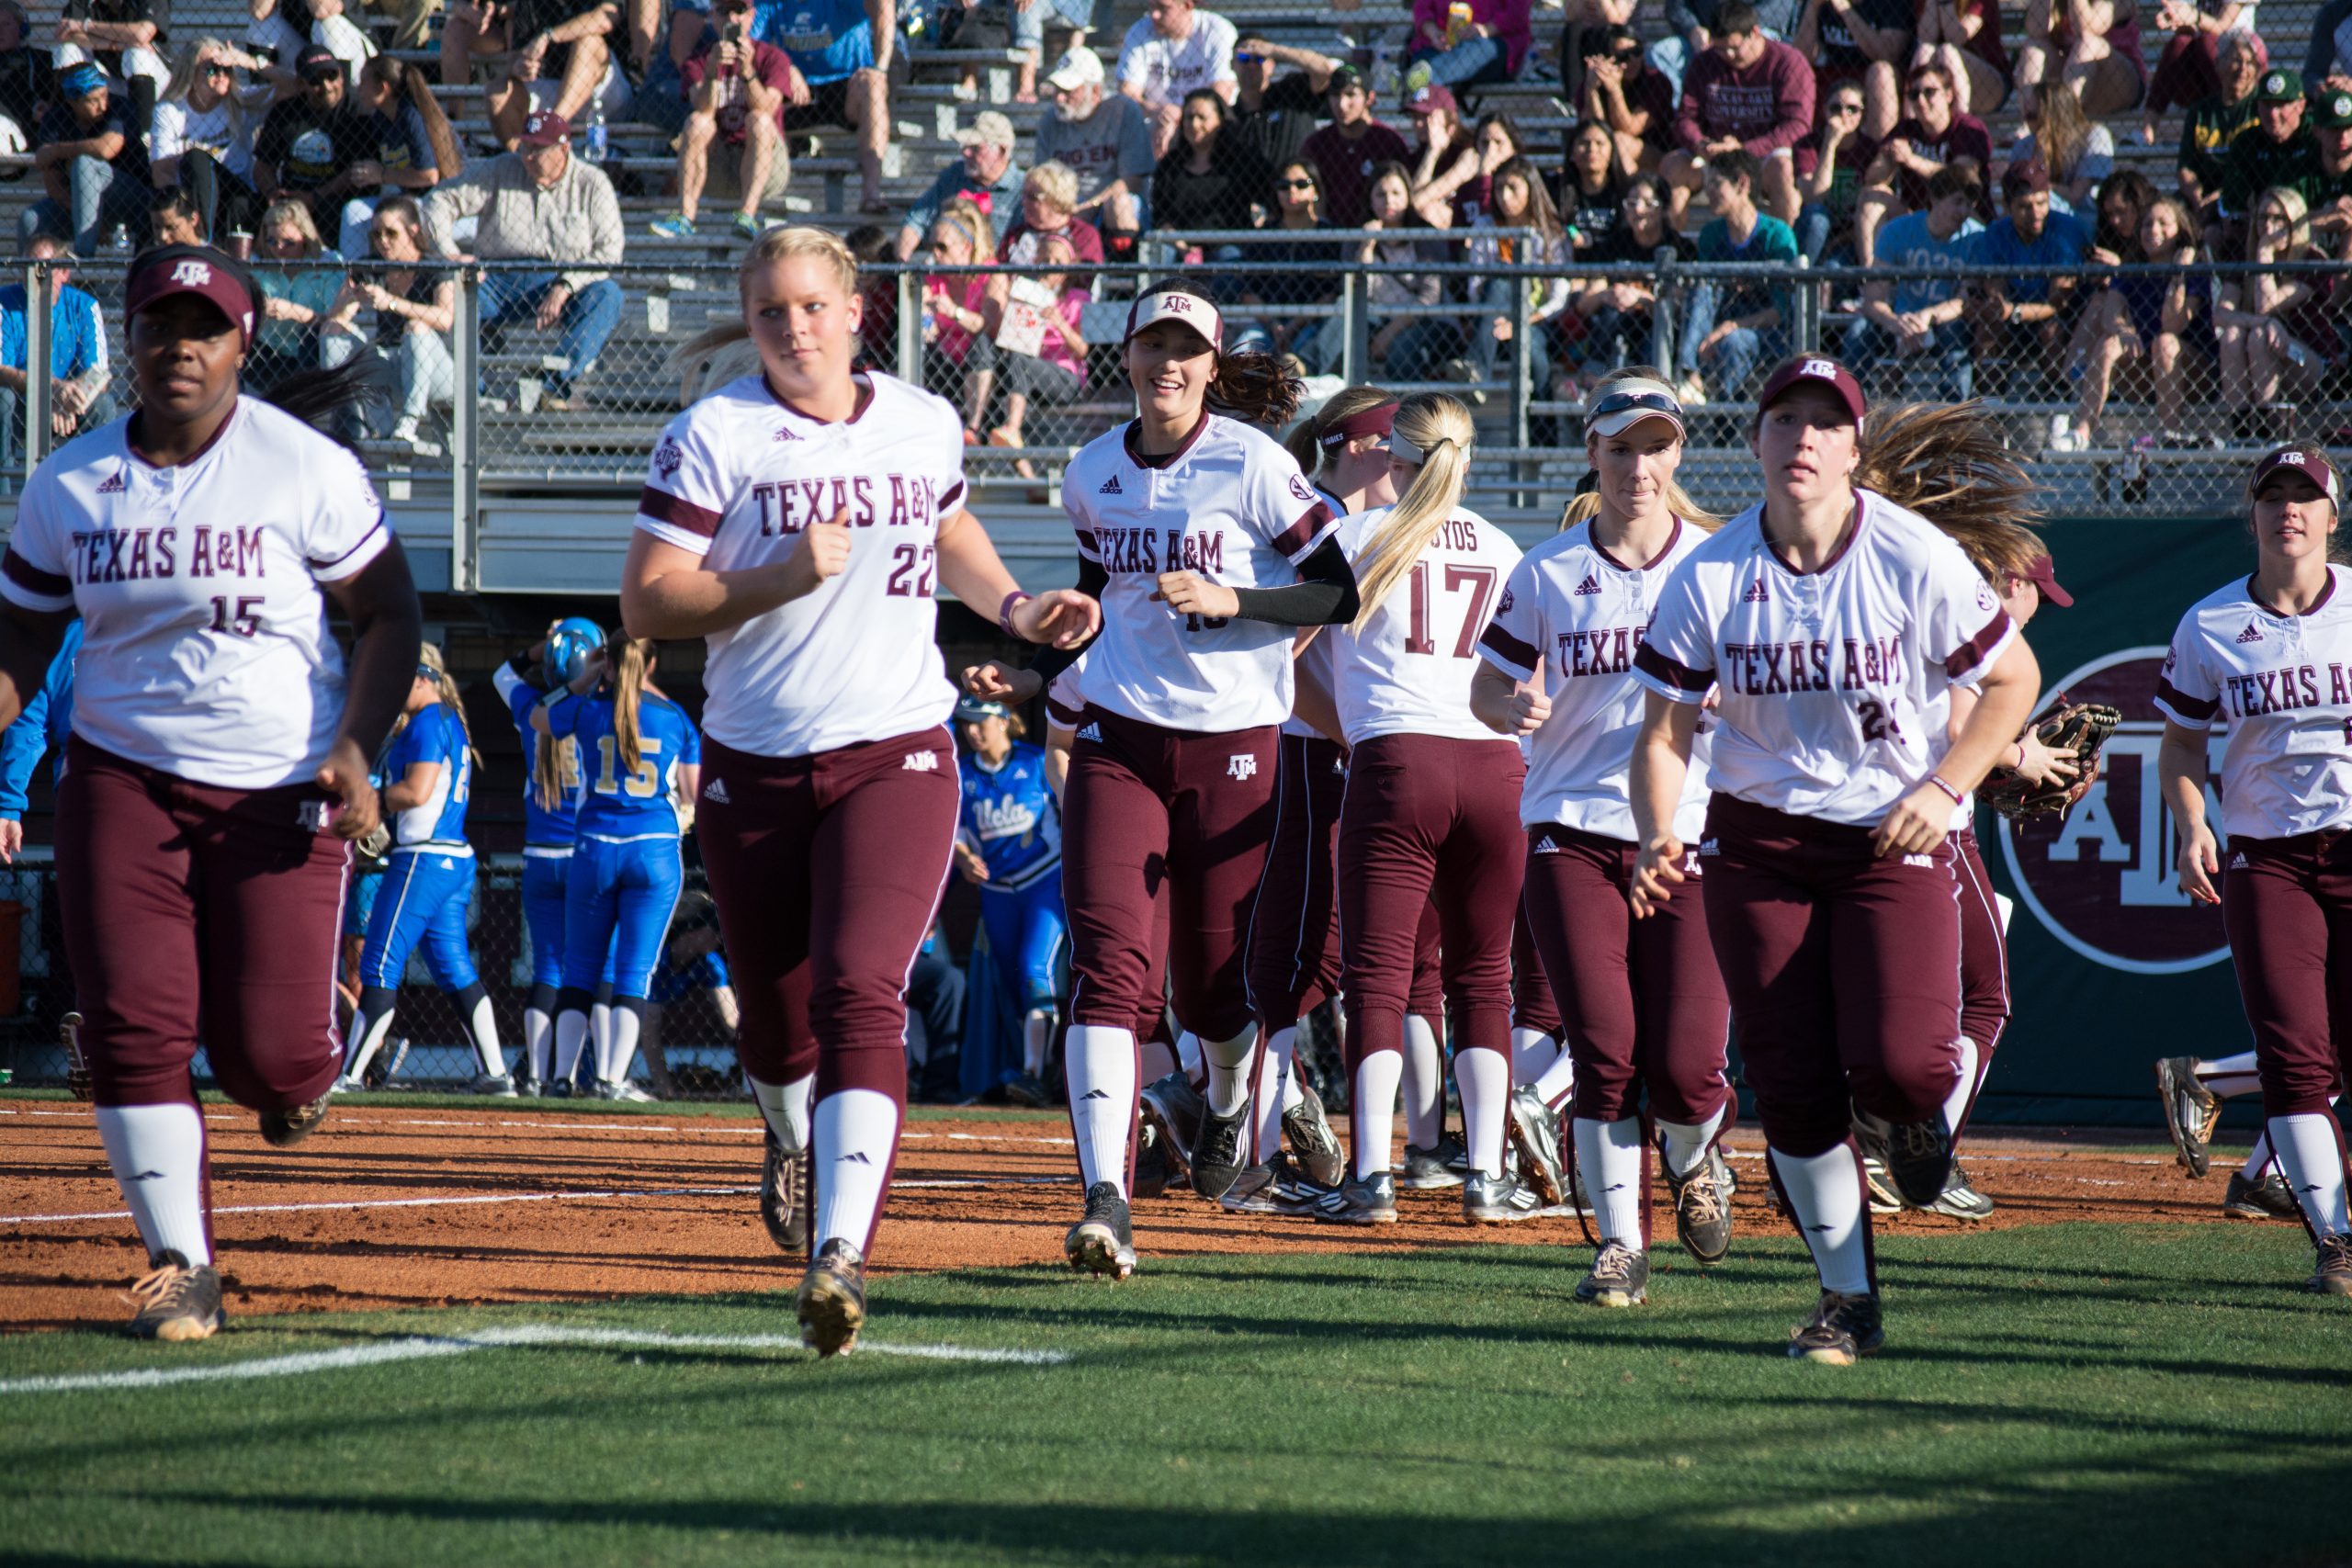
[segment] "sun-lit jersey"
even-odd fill
[[[106,751],[198,784],[245,790],[308,781],[324,761],[342,717],[346,684],[343,653],[330,632],[322,584],[351,578],[392,543],[383,509],[357,457],[300,420],[252,397],[243,397],[206,449],[177,467],[155,468],[130,450],[130,415],[72,440],[40,465],[27,484],[0,574],[0,594],[28,611],[79,610],[86,626],[76,674],[74,732]]]
[[[1331,641],[1328,629],[1316,635],[1294,659],[1294,705],[1296,699],[1296,688],[1301,679],[1317,681],[1326,692],[1334,690]],[[1319,739],[1329,739],[1312,724],[1294,713],[1279,726],[1283,735]],[[1330,493],[1318,486],[1311,488],[1336,518],[1344,514],[1345,507]]]
[[[1060,807],[1047,779],[1045,752],[1035,745],[1015,742],[1004,761],[993,770],[971,752],[962,759],[959,837],[987,863],[990,879],[980,885],[983,893],[1015,893],[1058,874],[1061,857]]]
[[[470,793],[471,762],[463,719],[446,704],[435,702],[409,716],[389,745],[379,771],[386,786],[401,783],[409,768],[421,763],[439,765],[435,780],[426,797],[416,806],[390,814],[394,852],[428,850],[437,854],[470,857],[474,853],[465,836],[465,819]]]
[[[2169,720],[2201,732],[2219,721],[2228,727],[2220,775],[2221,825],[2226,837],[2280,838],[2352,827],[2352,569],[2331,564],[2327,588],[2314,605],[2301,615],[2281,615],[2255,600],[2251,578],[2233,582],[2194,604],[2178,625],[2156,686],[2155,705]]]
[[[1764,535],[1761,506],[1750,508],[1696,547],[1670,577],[1633,667],[1643,685],[1678,702],[1699,705],[1712,688],[1720,693],[1711,768],[1714,789],[1784,812],[1850,825],[1875,825],[1901,796],[1925,781],[1949,748],[1949,690],[1980,679],[2017,635],[1997,597],[1956,544],[1924,518],[1869,491],[1856,491],[1857,514],[1847,545],[1820,570],[1803,574],[1786,564]]]
[[[601,691],[584,695],[565,693],[546,706],[550,733],[577,739],[587,776],[576,819],[579,837],[614,842],[677,838],[682,830],[673,797],[677,767],[701,763],[701,737],[694,723],[677,705],[651,692],[641,693],[638,711],[639,760],[632,768],[620,748],[612,694]]]
[[[1164,458],[1140,459],[1133,448],[1134,423],[1104,434],[1081,449],[1064,474],[1063,495],[1081,556],[1105,568],[1102,634],[1091,646],[1085,689],[1091,705],[1130,718],[1187,732],[1219,733],[1280,723],[1291,715],[1293,627],[1258,621],[1183,615],[1150,599],[1160,572],[1192,570],[1221,585],[1237,588],[1285,586],[1334,525],[1332,513],[1280,444],[1247,423],[1211,413],[1180,451]]]
[[[1331,626],[1316,640],[1330,642],[1335,701],[1346,741],[1351,746],[1380,736],[1401,733],[1488,741],[1499,739],[1470,711],[1469,694],[1477,666],[1477,643],[1522,552],[1498,528],[1466,509],[1456,509],[1442,522],[1408,572],[1393,586],[1361,631],[1347,626]],[[1342,519],[1336,533],[1340,547],[1361,570],[1365,551],[1395,508],[1380,507]]]
[[[847,568],[808,595],[707,638],[704,725],[712,739],[737,750],[770,757],[803,756],[924,730],[944,723],[956,697],[935,642],[938,525],[964,504],[962,417],[944,400],[881,372],[860,374],[858,410],[842,423],[822,423],[781,400],[756,371],[706,397],[674,418],[654,449],[635,525],[722,571],[772,565],[791,556],[804,529],[844,512],[855,533]]]
[[[493,686],[509,709],[523,741],[525,771],[524,794],[526,807],[525,855],[536,851],[569,853],[576,838],[576,811],[584,783],[578,741],[569,737],[553,741],[559,788],[552,806],[541,803],[534,771],[538,736],[530,717],[545,695],[505,663],[493,672]]]
[[[1633,668],[1661,592],[1674,570],[1705,541],[1709,535],[1679,520],[1664,549],[1638,566],[1622,563],[1595,542],[1588,520],[1528,550],[1510,576],[1479,646],[1483,658],[1516,681],[1540,683],[1552,704],[1548,718],[1528,739],[1529,766],[1521,805],[1525,826],[1553,823],[1631,843],[1636,838],[1629,800],[1630,764],[1646,702]],[[1671,829],[1678,839],[1695,844],[1704,818],[1714,726],[1702,717]]]

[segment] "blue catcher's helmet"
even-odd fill
[[[590,654],[605,644],[605,632],[591,619],[571,615],[560,621],[548,636],[543,669],[546,682],[550,688],[568,683],[581,673]]]

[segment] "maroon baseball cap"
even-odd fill
[[[1430,83],[1413,90],[1405,101],[1408,111],[1414,115],[1426,115],[1441,109],[1459,115],[1458,102],[1449,87],[1443,84]]]
[[[550,110],[535,112],[526,118],[519,141],[525,145],[545,147],[562,143],[568,140],[571,129],[566,117]]]
[[[2054,606],[2062,608],[2070,607],[2075,604],[2073,596],[2059,584],[2054,575],[2054,564],[2051,556],[2045,553],[2036,557],[2018,575],[2022,580],[2034,583],[2043,600]]]
[[[2340,513],[2343,503],[2343,489],[2341,478],[2324,452],[2310,446],[2289,446],[2277,449],[2256,461],[2249,485],[2249,493],[2258,497],[2269,478],[2289,469],[2302,474],[2317,486]]]
[[[296,73],[301,80],[310,81],[345,74],[345,69],[342,61],[327,48],[314,44],[303,49],[296,58]]]
[[[2030,158],[2010,165],[2002,177],[2001,187],[2004,200],[2014,199],[2017,196],[2032,192],[2046,192],[2052,188],[2050,173],[2046,165],[2037,158]]]
[[[149,250],[140,257],[125,285],[125,317],[132,317],[153,304],[175,295],[192,294],[209,301],[240,331],[243,346],[251,347],[255,323],[254,291],[245,270],[225,254],[208,246],[175,245]]]
[[[1792,357],[1774,372],[1763,388],[1757,400],[1758,417],[1785,393],[1799,386],[1813,385],[1828,389],[1842,401],[1859,428],[1867,412],[1866,398],[1858,380],[1842,364],[1823,355]]]

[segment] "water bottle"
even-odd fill
[[[132,245],[125,224],[118,223],[114,228],[107,243],[108,253],[113,255],[127,257],[132,253]]]
[[[606,161],[608,153],[608,133],[604,107],[600,96],[592,102],[589,121],[584,138],[583,155],[588,162],[600,164]]]
[[[1383,46],[1375,51],[1372,73],[1372,87],[1374,95],[1381,103],[1393,103],[1398,91],[1399,74],[1391,51]]]

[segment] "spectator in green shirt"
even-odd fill
[[[1785,287],[1710,279],[1693,288],[1679,350],[1683,401],[1737,400],[1758,365],[1775,362],[1786,354],[1792,302]],[[1788,224],[1758,209],[1755,196],[1761,172],[1760,160],[1743,148],[1709,153],[1705,168],[1706,200],[1717,216],[1701,231],[1697,259],[1797,266],[1800,255],[1794,233]]]

